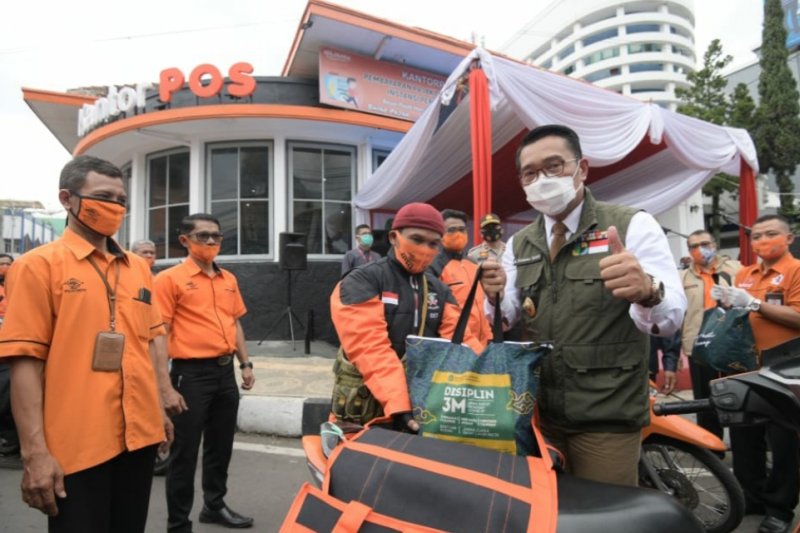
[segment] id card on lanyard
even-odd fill
[[[108,281],[107,276],[103,274],[93,258],[89,255],[88,260],[100,277],[105,286],[110,316],[109,331],[102,331],[97,333],[92,360],[92,367],[93,371],[115,372],[120,370],[124,350],[125,338],[124,334],[116,331],[116,313],[117,291],[120,274],[120,268],[118,260],[113,261],[115,269],[115,278],[113,289]]]

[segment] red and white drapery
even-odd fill
[[[754,177],[758,170],[755,147],[746,130],[718,126],[593,86],[587,83],[489,54],[483,49],[475,49],[451,74],[438,100],[432,103],[354,199],[354,204],[359,210],[396,209],[412,201],[429,201],[439,207],[450,207],[472,212],[476,221],[490,210],[506,217],[533,215],[517,182],[514,158],[516,145],[524,132],[541,124],[564,123],[577,131],[590,168],[587,182],[598,199],[645,209],[654,214],[662,213],[688,198],[719,171],[741,176],[739,224],[749,227],[757,215]],[[458,83],[468,72],[470,105],[459,105],[443,124],[439,124],[440,103],[449,104]],[[753,262],[744,230],[740,235],[742,261]]]

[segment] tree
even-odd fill
[[[720,72],[732,61],[732,56],[723,54],[722,46],[719,39],[713,39],[703,57],[703,68],[687,74],[687,81],[692,84],[689,88],[678,87],[675,95],[681,99],[681,104],[677,107],[678,112],[720,125],[726,124],[731,115],[731,104],[725,96],[727,81]],[[703,188],[703,194],[712,197],[712,220],[710,230],[718,243],[722,222],[720,216],[720,196],[725,192],[739,191],[738,177],[722,173],[714,176]]]
[[[744,83],[740,83],[734,88],[734,92],[730,96],[730,101],[728,118],[726,123],[730,126],[747,130],[749,132],[753,131],[755,123],[756,106],[748,88]]]
[[[762,172],[772,172],[775,176],[781,197],[780,213],[794,221],[797,214],[794,204],[794,185],[791,179],[800,160],[800,97],[795,80],[788,66],[788,52],[786,48],[787,32],[783,24],[784,12],[780,0],[765,0],[765,9],[760,64],[759,91],[760,101],[756,114],[754,130],[760,168]]]

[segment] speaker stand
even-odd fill
[[[296,351],[294,327],[293,321],[296,320],[300,327],[304,330],[306,329],[302,322],[293,310],[292,305],[292,271],[287,269],[286,271],[288,280],[287,287],[287,307],[283,312],[273,323],[257,344],[259,347],[269,335],[282,322],[284,318],[288,319],[289,330],[292,343],[292,350]]]

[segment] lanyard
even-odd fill
[[[113,290],[107,279],[107,275],[104,275],[92,257],[88,255],[87,259],[98,274],[106,287],[107,297],[109,305],[110,319],[110,330],[115,332],[116,324],[116,290],[118,286],[120,273],[119,261],[113,261],[115,268],[115,280],[114,287]]]
[[[365,254],[361,248],[358,248],[358,250],[362,256],[365,262],[366,263],[372,262],[371,261],[371,251],[368,251],[368,254]]]

